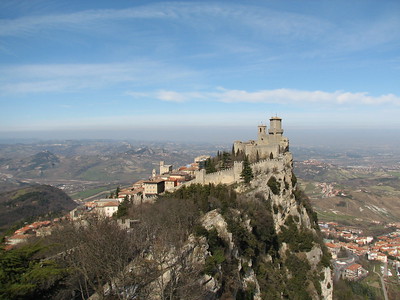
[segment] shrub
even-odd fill
[[[276,179],[274,176],[271,176],[267,183],[268,186],[271,190],[274,195],[278,195],[280,192],[281,185]]]
[[[292,173],[291,181],[292,183],[292,187],[294,187],[297,183],[297,178],[293,172]]]

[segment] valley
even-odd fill
[[[200,144],[190,144],[166,142],[150,142],[99,140],[89,140],[75,141],[67,140],[12,144],[0,144],[0,191],[6,191],[34,184],[45,184],[58,187],[79,203],[87,199],[100,198],[108,195],[118,186],[129,186],[136,181],[149,178],[153,169],[158,167],[159,161],[163,161],[176,167],[192,162],[194,157],[201,155],[214,155],[219,151],[230,151],[230,145]],[[381,227],[385,223],[400,221],[400,152],[386,148],[334,149],[323,147],[295,147],[291,149],[295,158],[294,171],[299,180],[299,184],[309,197],[321,221],[332,221],[369,228]]]

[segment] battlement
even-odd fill
[[[237,141],[234,142],[234,150],[236,154],[241,153],[245,154],[249,158],[250,162],[255,162],[261,159],[275,158],[284,153],[289,151],[289,140],[281,134],[283,134],[282,124],[281,123],[282,119],[278,117],[271,117],[270,120],[270,128],[267,135],[267,125],[258,125],[258,140],[251,140],[247,142]]]
[[[241,175],[243,168],[243,161],[239,162],[234,162],[234,167],[228,169],[222,170],[215,172],[206,174],[205,170],[203,169],[195,172],[195,179],[194,179],[184,184],[186,185],[195,184],[207,184],[211,183],[216,184],[229,184],[238,183],[242,181]],[[276,158],[270,159],[266,159],[250,164],[251,169],[255,175],[263,173],[267,173],[275,171],[280,171],[284,169],[288,164],[292,165],[292,156],[290,152],[285,153]]]
[[[235,154],[242,153],[248,157],[250,162],[250,166],[255,175],[263,173],[276,172],[282,171],[288,166],[292,167],[292,155],[289,151],[289,140],[282,136],[283,132],[281,125],[282,118],[277,117],[272,117],[270,120],[270,128],[267,136],[267,125],[258,125],[258,140],[251,140],[247,142],[235,141],[233,147]],[[243,181],[241,175],[243,168],[243,161],[239,162],[234,161],[234,167],[207,174],[204,169],[195,172],[195,178],[184,185],[197,184],[231,184]]]

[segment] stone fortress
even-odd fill
[[[267,125],[258,125],[258,140],[251,140],[247,142],[235,141],[234,144],[234,152],[237,153],[242,152],[249,157],[250,162],[254,162],[259,160],[277,157],[282,154],[289,151],[289,140],[283,136],[282,119],[278,117],[271,117],[270,120],[270,128],[267,135]]]
[[[258,125],[258,137],[257,141],[251,140],[247,142],[235,141],[233,146],[233,150],[237,154],[241,152],[246,155],[251,163],[253,174],[268,173],[274,171],[282,171],[288,166],[292,166],[292,155],[289,151],[289,140],[283,136],[282,119],[278,117],[272,117],[270,120],[270,128],[267,135],[266,131],[267,127],[266,125]],[[207,184],[211,183],[216,184],[231,184],[237,182],[242,182],[241,173],[243,169],[243,161],[235,161],[233,168],[223,170],[207,174],[204,169],[195,172],[195,178],[185,184]]]

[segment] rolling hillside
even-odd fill
[[[72,210],[77,204],[65,193],[61,189],[46,185],[36,185],[18,189],[11,191],[0,193],[0,232],[15,223],[37,216],[43,216],[49,214],[55,214]]]
[[[317,161],[305,161],[296,163],[296,172],[298,175],[301,186],[310,197],[313,207],[317,210],[320,219],[338,221],[352,223],[375,222],[392,222],[400,220],[400,174],[392,167],[373,166],[372,164],[368,166],[340,166],[329,163],[325,163]]]

